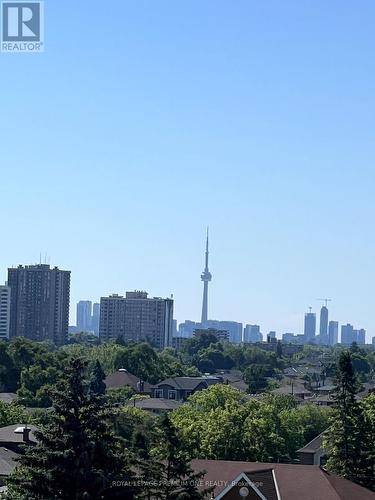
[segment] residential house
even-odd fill
[[[323,437],[324,433],[321,433],[303,447],[298,450],[297,453],[301,464],[306,465],[324,465],[325,461],[326,454],[323,448]]]
[[[151,395],[151,385],[132,374],[125,369],[122,368],[117,371],[111,374],[104,380],[107,390],[112,389],[117,389],[122,388],[127,386],[133,389],[137,393],[142,394]]]
[[[351,500],[355,499],[368,500],[375,500],[375,493],[348,480],[329,473],[318,466],[314,465],[282,464],[276,463],[260,463],[206,460],[193,460],[191,466],[195,472],[206,472],[199,482],[199,486],[203,489],[213,487],[211,496],[212,500],[236,500],[242,498],[249,500]]]
[[[313,397],[313,393],[302,385],[294,382],[275,389],[271,391],[273,394],[290,395],[292,396],[300,403],[304,401],[307,401]]]
[[[185,401],[189,396],[214,384],[223,383],[222,377],[208,376],[203,376],[201,377],[176,377],[167,379],[157,384],[152,389],[152,398],[158,398],[169,399],[179,401]]]
[[[25,446],[35,445],[37,441],[34,434],[36,427],[32,425],[17,424],[15,425],[6,426],[0,428],[0,487],[4,486],[7,478],[13,471],[17,465],[16,459],[23,453]]]

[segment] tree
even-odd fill
[[[366,455],[367,462],[366,467],[367,470],[366,479],[364,483],[365,485],[375,491],[375,393],[371,393],[365,398],[361,401],[360,405],[361,405],[364,422],[364,427],[366,430],[367,437],[366,441],[369,446]]]
[[[14,424],[25,424],[31,421],[30,415],[23,407],[18,404],[14,402],[9,404],[2,401],[0,401],[0,427],[3,427]]]
[[[93,393],[97,394],[104,395],[106,391],[106,386],[104,382],[105,376],[105,374],[101,366],[100,362],[96,359],[92,373],[90,384],[90,388]]]
[[[244,372],[244,381],[248,384],[250,393],[257,393],[264,392],[268,385],[268,382],[266,376],[268,371],[267,366],[263,365],[249,365]]]
[[[368,461],[367,454],[368,452],[367,431],[364,424],[364,420],[360,405],[356,400],[356,394],[358,391],[358,384],[354,373],[352,361],[352,355],[350,351],[345,351],[339,356],[336,379],[336,388],[334,393],[335,409],[330,422],[330,428],[325,440],[325,447],[328,456],[327,467],[330,471],[363,485],[367,485],[368,467]]]
[[[278,340],[277,343],[276,352],[277,358],[282,358],[283,354],[282,344],[280,340]]]
[[[80,499],[133,498],[133,489],[129,485],[132,477],[128,457],[124,455],[120,440],[114,436],[107,424],[108,409],[103,408],[103,397],[91,390],[86,379],[87,363],[75,358],[70,361],[65,371],[63,378],[52,393],[53,411],[48,424],[35,434],[39,443],[34,447],[29,447],[20,459],[21,465],[8,481],[7,499],[51,500],[55,498],[61,500]],[[120,486],[116,486],[118,481],[123,481]]]
[[[152,495],[159,500],[199,500],[204,499],[211,490],[200,490],[199,487],[200,480],[205,476],[204,472],[194,472],[191,467],[188,455],[181,445],[176,429],[167,414],[162,417],[160,425],[162,433],[162,438],[159,449],[159,457],[161,460],[157,469],[153,468],[152,474],[155,486],[152,490]],[[150,498],[150,491],[145,490],[143,498]]]

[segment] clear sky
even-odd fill
[[[209,303],[210,318],[261,324],[262,330],[302,332],[303,314],[310,305],[318,312],[318,297],[332,297],[330,318],[368,329],[368,338],[375,334],[375,241],[374,230],[375,208],[375,70],[374,1],[276,0],[115,0],[102,2],[89,0],[45,1],[46,51],[42,54],[0,54],[0,147],[0,280],[5,281],[7,266],[39,262],[39,253],[50,255],[52,264],[72,271],[72,322],[75,317],[75,302],[81,299],[98,300],[101,295],[142,288],[159,297],[174,294],[176,319],[200,319],[205,226],[211,225],[211,282]]]

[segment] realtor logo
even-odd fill
[[[44,35],[43,2],[38,2],[26,1],[20,2],[4,1],[1,5],[2,28],[1,37],[1,48],[2,52],[41,52],[44,48]]]

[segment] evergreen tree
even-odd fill
[[[91,391],[99,395],[104,395],[106,391],[106,386],[104,382],[105,376],[105,374],[99,361],[97,359],[96,361],[93,370],[90,383],[90,387]]]
[[[338,363],[336,379],[336,388],[334,393],[335,407],[329,430],[326,437],[325,446],[328,457],[327,466],[328,470],[365,486],[368,486],[368,451],[369,447],[367,430],[364,425],[364,419],[362,414],[361,407],[356,400],[356,394],[358,391],[358,384],[354,372],[352,362],[352,356],[350,351],[341,353]]]
[[[87,368],[87,364],[76,358],[71,360],[65,371],[65,376],[52,393],[53,411],[48,424],[35,434],[39,443],[34,447],[29,447],[20,460],[21,465],[8,481],[7,499],[16,500],[48,500],[113,499],[117,498],[130,499],[135,497],[130,485],[132,478],[128,459],[124,454],[121,441],[114,436],[107,424],[108,410],[105,406],[103,396],[94,392],[85,378]]]
[[[161,424],[161,446],[159,451],[162,461],[156,461],[149,457],[148,460],[151,468],[145,471],[145,477],[152,478],[155,487],[149,489],[145,488],[143,493],[140,498],[163,500],[200,500],[206,498],[210,490],[208,489],[200,489],[199,484],[204,476],[204,472],[197,473],[192,470],[187,453],[183,450],[175,428],[168,415],[166,414],[162,417]]]

